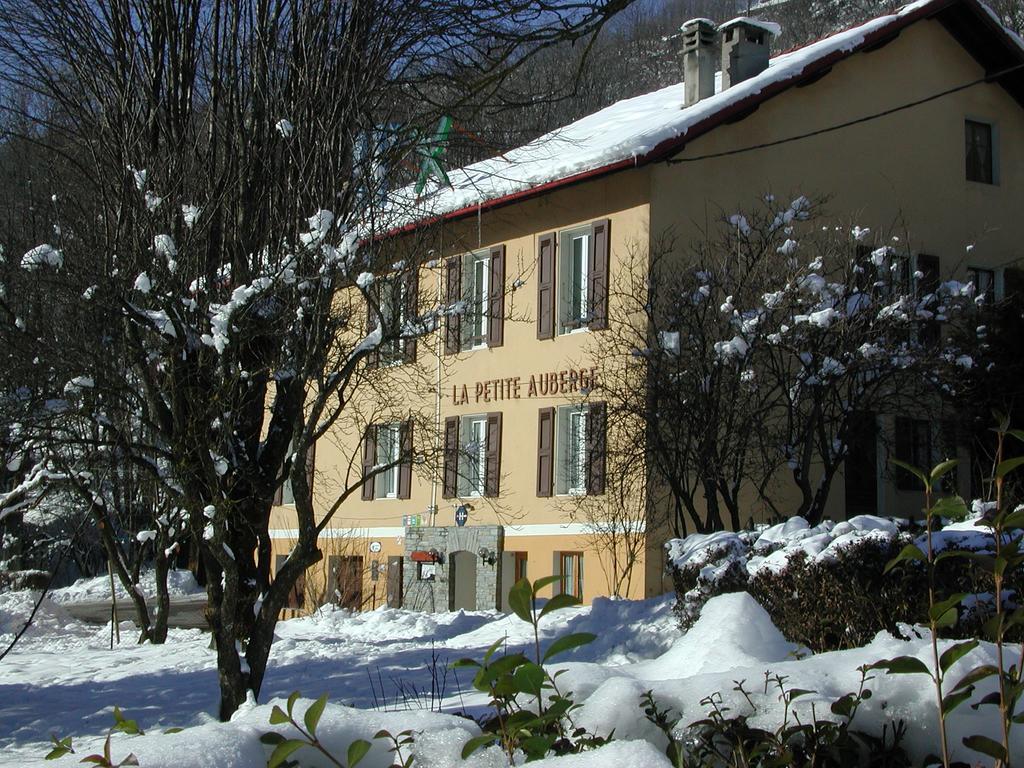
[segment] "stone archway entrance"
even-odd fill
[[[477,564],[478,558],[476,554],[465,550],[461,550],[448,555],[449,581],[449,610],[461,610],[473,611],[477,610]]]

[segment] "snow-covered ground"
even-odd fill
[[[208,637],[198,631],[172,630],[165,646],[137,646],[128,641],[109,651],[109,627],[88,626],[71,619],[59,605],[45,601],[35,624],[0,666],[0,765],[42,765],[50,734],[73,735],[76,753],[49,765],[75,765],[85,755],[100,749],[116,704],[146,732],[145,736],[113,735],[114,762],[132,751],[143,766],[214,766],[229,768],[265,765],[267,750],[257,739],[267,730],[271,705],[296,689],[311,700],[326,692],[331,699],[319,729],[326,743],[341,754],[354,738],[371,738],[378,729],[417,730],[417,766],[459,766],[461,745],[479,730],[473,721],[430,711],[432,687],[443,690],[443,712],[480,712],[484,701],[469,688],[469,673],[446,671],[448,663],[464,656],[479,657],[492,642],[505,637],[510,648],[528,643],[527,626],[516,618],[491,612],[424,614],[385,609],[354,615],[336,609],[280,624],[263,692],[264,704],[243,709],[227,724],[216,722],[216,674]],[[559,686],[572,689],[581,705],[573,720],[601,736],[613,730],[616,741],[598,751],[574,757],[550,758],[535,765],[659,768],[666,765],[664,738],[643,718],[640,695],[651,689],[660,705],[680,711],[684,725],[703,716],[700,700],[717,690],[736,714],[749,707],[732,688],[743,679],[762,711],[753,724],[771,725],[781,712],[776,690],[763,693],[766,669],[787,677],[786,685],[818,692],[797,700],[800,715],[827,712],[830,701],[858,687],[860,665],[899,654],[929,658],[927,637],[906,642],[881,634],[866,648],[799,658],[799,650],[785,640],[752,598],[742,593],[712,598],[696,625],[683,637],[676,627],[669,597],[645,601],[597,600],[593,606],[556,612],[542,622],[546,640],[567,632],[592,631],[599,640],[567,656]],[[860,728],[877,731],[891,719],[913,720],[906,746],[918,759],[937,749],[931,688],[919,676],[877,676],[869,685],[875,694],[857,715]],[[977,759],[958,744],[965,733],[997,734],[993,713],[960,707],[951,719],[954,750],[963,759]],[[0,640],[5,646],[32,606],[32,592],[0,593]],[[993,649],[982,646],[952,668],[952,680],[972,665],[994,661]],[[496,749],[475,755],[466,765],[505,768],[505,758]],[[379,742],[361,765],[378,768],[391,765],[385,744]],[[298,752],[303,765],[320,765],[311,750]],[[300,701],[296,708],[301,713],[310,701]],[[1024,751],[1024,732],[1015,746]],[[173,725],[185,731],[163,734]]]

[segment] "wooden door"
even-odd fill
[[[401,608],[403,597],[403,558],[400,556],[389,556],[387,564],[386,597],[388,608]]]

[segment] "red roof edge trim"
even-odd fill
[[[614,163],[554,180],[513,193],[487,200],[446,213],[422,218],[398,228],[393,229],[377,235],[375,240],[401,234],[444,221],[457,219],[476,214],[478,210],[486,211],[498,208],[524,200],[564,186],[568,186],[622,170],[634,167],[641,163],[639,158],[629,158]]]

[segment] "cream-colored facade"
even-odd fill
[[[667,530],[655,519],[645,520],[636,559],[630,580],[618,580],[628,556],[621,541],[615,558],[607,536],[593,533],[594,512],[585,520],[573,493],[538,496],[538,413],[545,408],[572,405],[588,398],[579,386],[594,370],[600,378],[601,361],[588,357],[594,330],[585,329],[538,340],[538,250],[545,234],[569,232],[606,218],[610,223],[609,271],[612,276],[668,230],[682,243],[698,240],[701,231],[723,214],[753,206],[763,195],[829,197],[828,210],[878,231],[900,228],[911,251],[938,255],[942,276],[966,279],[968,267],[992,269],[1000,289],[1004,268],[1024,266],[1024,251],[1015,226],[1024,207],[1024,110],[1010,90],[997,83],[978,84],[908,108],[896,109],[986,76],[986,70],[940,20],[925,18],[907,26],[883,45],[836,59],[827,74],[763,100],[754,111],[696,137],[673,155],[684,163],[655,162],[598,176],[446,223],[440,265],[422,275],[421,292],[436,292],[442,284],[444,258],[504,246],[506,287],[503,343],[436,359],[443,342],[432,335],[418,343],[418,364],[427,371],[439,370],[434,382],[409,379],[407,398],[427,414],[438,408],[439,441],[446,418],[501,413],[500,488],[497,498],[444,498],[444,472],[413,472],[409,498],[347,499],[321,543],[325,556],[320,573],[309,573],[306,608],[332,590],[324,588],[328,567],[357,571],[361,586],[343,600],[368,609],[389,603],[397,605],[396,583],[400,562],[405,595],[422,574],[439,582],[451,577],[449,604],[434,607],[500,608],[516,574],[535,578],[581,566],[568,589],[581,589],[584,602],[616,591],[627,597],[651,596],[667,589],[661,553]],[[436,551],[426,569],[412,561],[406,546],[406,525],[457,529],[455,514],[458,506],[468,507],[464,528],[499,526],[503,534],[501,552],[473,551],[476,577],[492,568],[497,586],[493,604],[474,604],[455,584],[455,552]],[[358,429],[317,446],[314,503],[322,510],[332,500],[332,473],[359,471],[361,446]],[[965,119],[993,126],[995,184],[967,181],[965,173]],[[914,494],[901,492],[879,474],[876,510],[889,515],[912,515],[920,503]],[[295,525],[288,505],[275,508],[272,529],[276,553],[288,553]],[[842,476],[831,492],[828,513],[834,520],[846,517]],[[818,135],[808,134],[889,110],[891,114]],[[614,297],[607,311],[611,323],[618,322]],[[775,143],[773,147],[737,153],[736,149]]]

